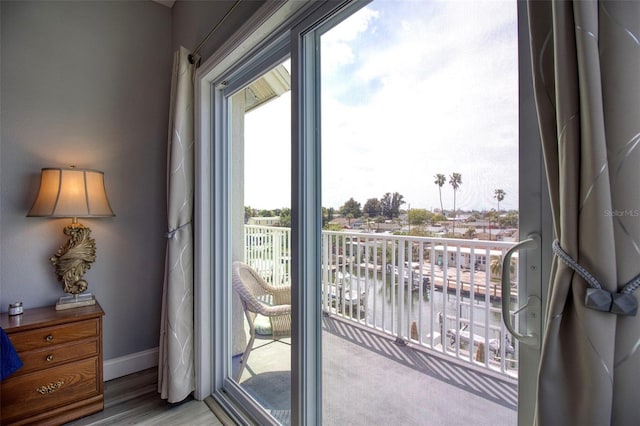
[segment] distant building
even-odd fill
[[[489,267],[491,259],[487,259],[487,249],[479,247],[472,248],[468,247],[464,247],[446,246],[446,263],[448,267],[459,267],[463,269],[470,269],[473,263],[474,269],[480,271],[487,271]],[[435,263],[440,266],[444,266],[445,262],[445,247],[442,245],[436,245],[434,248],[436,254]],[[504,254],[502,250],[489,250],[489,257],[501,260]],[[517,252],[512,255],[513,260],[518,258]]]
[[[349,228],[348,221],[346,218],[342,217],[336,217],[328,223],[331,225],[338,226],[342,228]]]
[[[269,226],[280,226],[280,218],[279,216],[275,216],[273,217],[251,217],[249,218],[247,223],[248,225]]]
[[[385,221],[385,223],[375,223],[373,224],[373,228],[372,230],[378,233],[391,232],[401,231],[402,227],[399,223],[389,221]]]

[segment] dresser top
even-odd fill
[[[47,323],[48,326],[84,320],[103,316],[104,312],[97,301],[95,305],[86,306],[61,310],[56,310],[54,306],[41,307],[39,308],[25,309],[22,315],[10,316],[6,313],[0,313],[0,325],[7,333],[27,330],[40,327],[43,323]]]

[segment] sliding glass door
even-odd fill
[[[291,196],[290,183],[290,81],[289,60],[270,69],[228,97],[227,105],[231,155],[230,231],[232,260],[231,277],[232,286],[230,375],[244,390],[275,417],[288,413],[290,405],[291,354],[290,205]]]
[[[512,291],[503,294],[501,275],[505,253],[532,230],[540,230],[540,216],[526,215],[521,223],[520,189],[538,183],[540,167],[532,176],[531,164],[520,170],[518,31],[516,2],[391,2],[374,0],[356,11],[346,11],[320,25],[306,40],[316,53],[309,77],[314,79],[319,111],[322,213],[320,299],[322,310],[322,420],[326,424],[472,424],[479,421],[494,424],[517,424],[519,389],[531,389],[531,383],[519,383],[523,359],[528,373],[538,360],[508,332],[503,320],[503,303],[512,323],[529,319],[515,312],[534,294],[538,302],[539,284],[526,285],[537,277],[525,273],[539,264],[539,255],[522,252],[511,257]],[[534,143],[521,149],[530,160]],[[529,198],[525,209],[535,208]],[[539,333],[539,325],[526,324]]]
[[[526,424],[531,422],[538,348],[520,345],[503,324],[503,303],[509,319],[520,330],[537,330],[543,313],[517,309],[534,296],[544,304],[540,271],[545,269],[539,252],[522,252],[503,267],[504,254],[531,232],[542,233],[543,182],[534,116],[522,94],[530,90],[530,77],[520,69],[526,40],[519,31],[516,2],[392,2],[376,0],[371,2],[309,3],[306,12],[292,13],[270,32],[258,30],[253,46],[239,46],[243,55],[210,71],[210,137],[213,168],[211,194],[213,325],[213,394],[235,416],[255,419],[262,424],[386,424],[465,423]],[[504,290],[499,280],[505,266],[511,271],[511,289]]]

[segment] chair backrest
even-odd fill
[[[243,304],[244,308],[252,312],[260,312],[261,304],[259,297],[268,294],[264,285],[260,282],[265,282],[254,269],[241,262],[237,261],[233,263],[232,272],[232,282],[233,288],[239,296]]]

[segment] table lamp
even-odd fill
[[[95,240],[90,237],[91,230],[78,222],[78,218],[97,217],[110,217],[114,215],[106,195],[103,172],[73,167],[66,168],[42,168],[40,186],[35,202],[26,216],[33,217],[72,218],[72,223],[64,228],[64,234],[69,236],[69,240],[57,250],[56,254],[49,259],[54,266],[58,280],[62,283],[63,289],[68,295],[60,298],[56,305],[56,310],[71,308],[95,304],[94,295],[85,292],[88,288],[88,283],[82,277],[96,259],[96,251]]]

